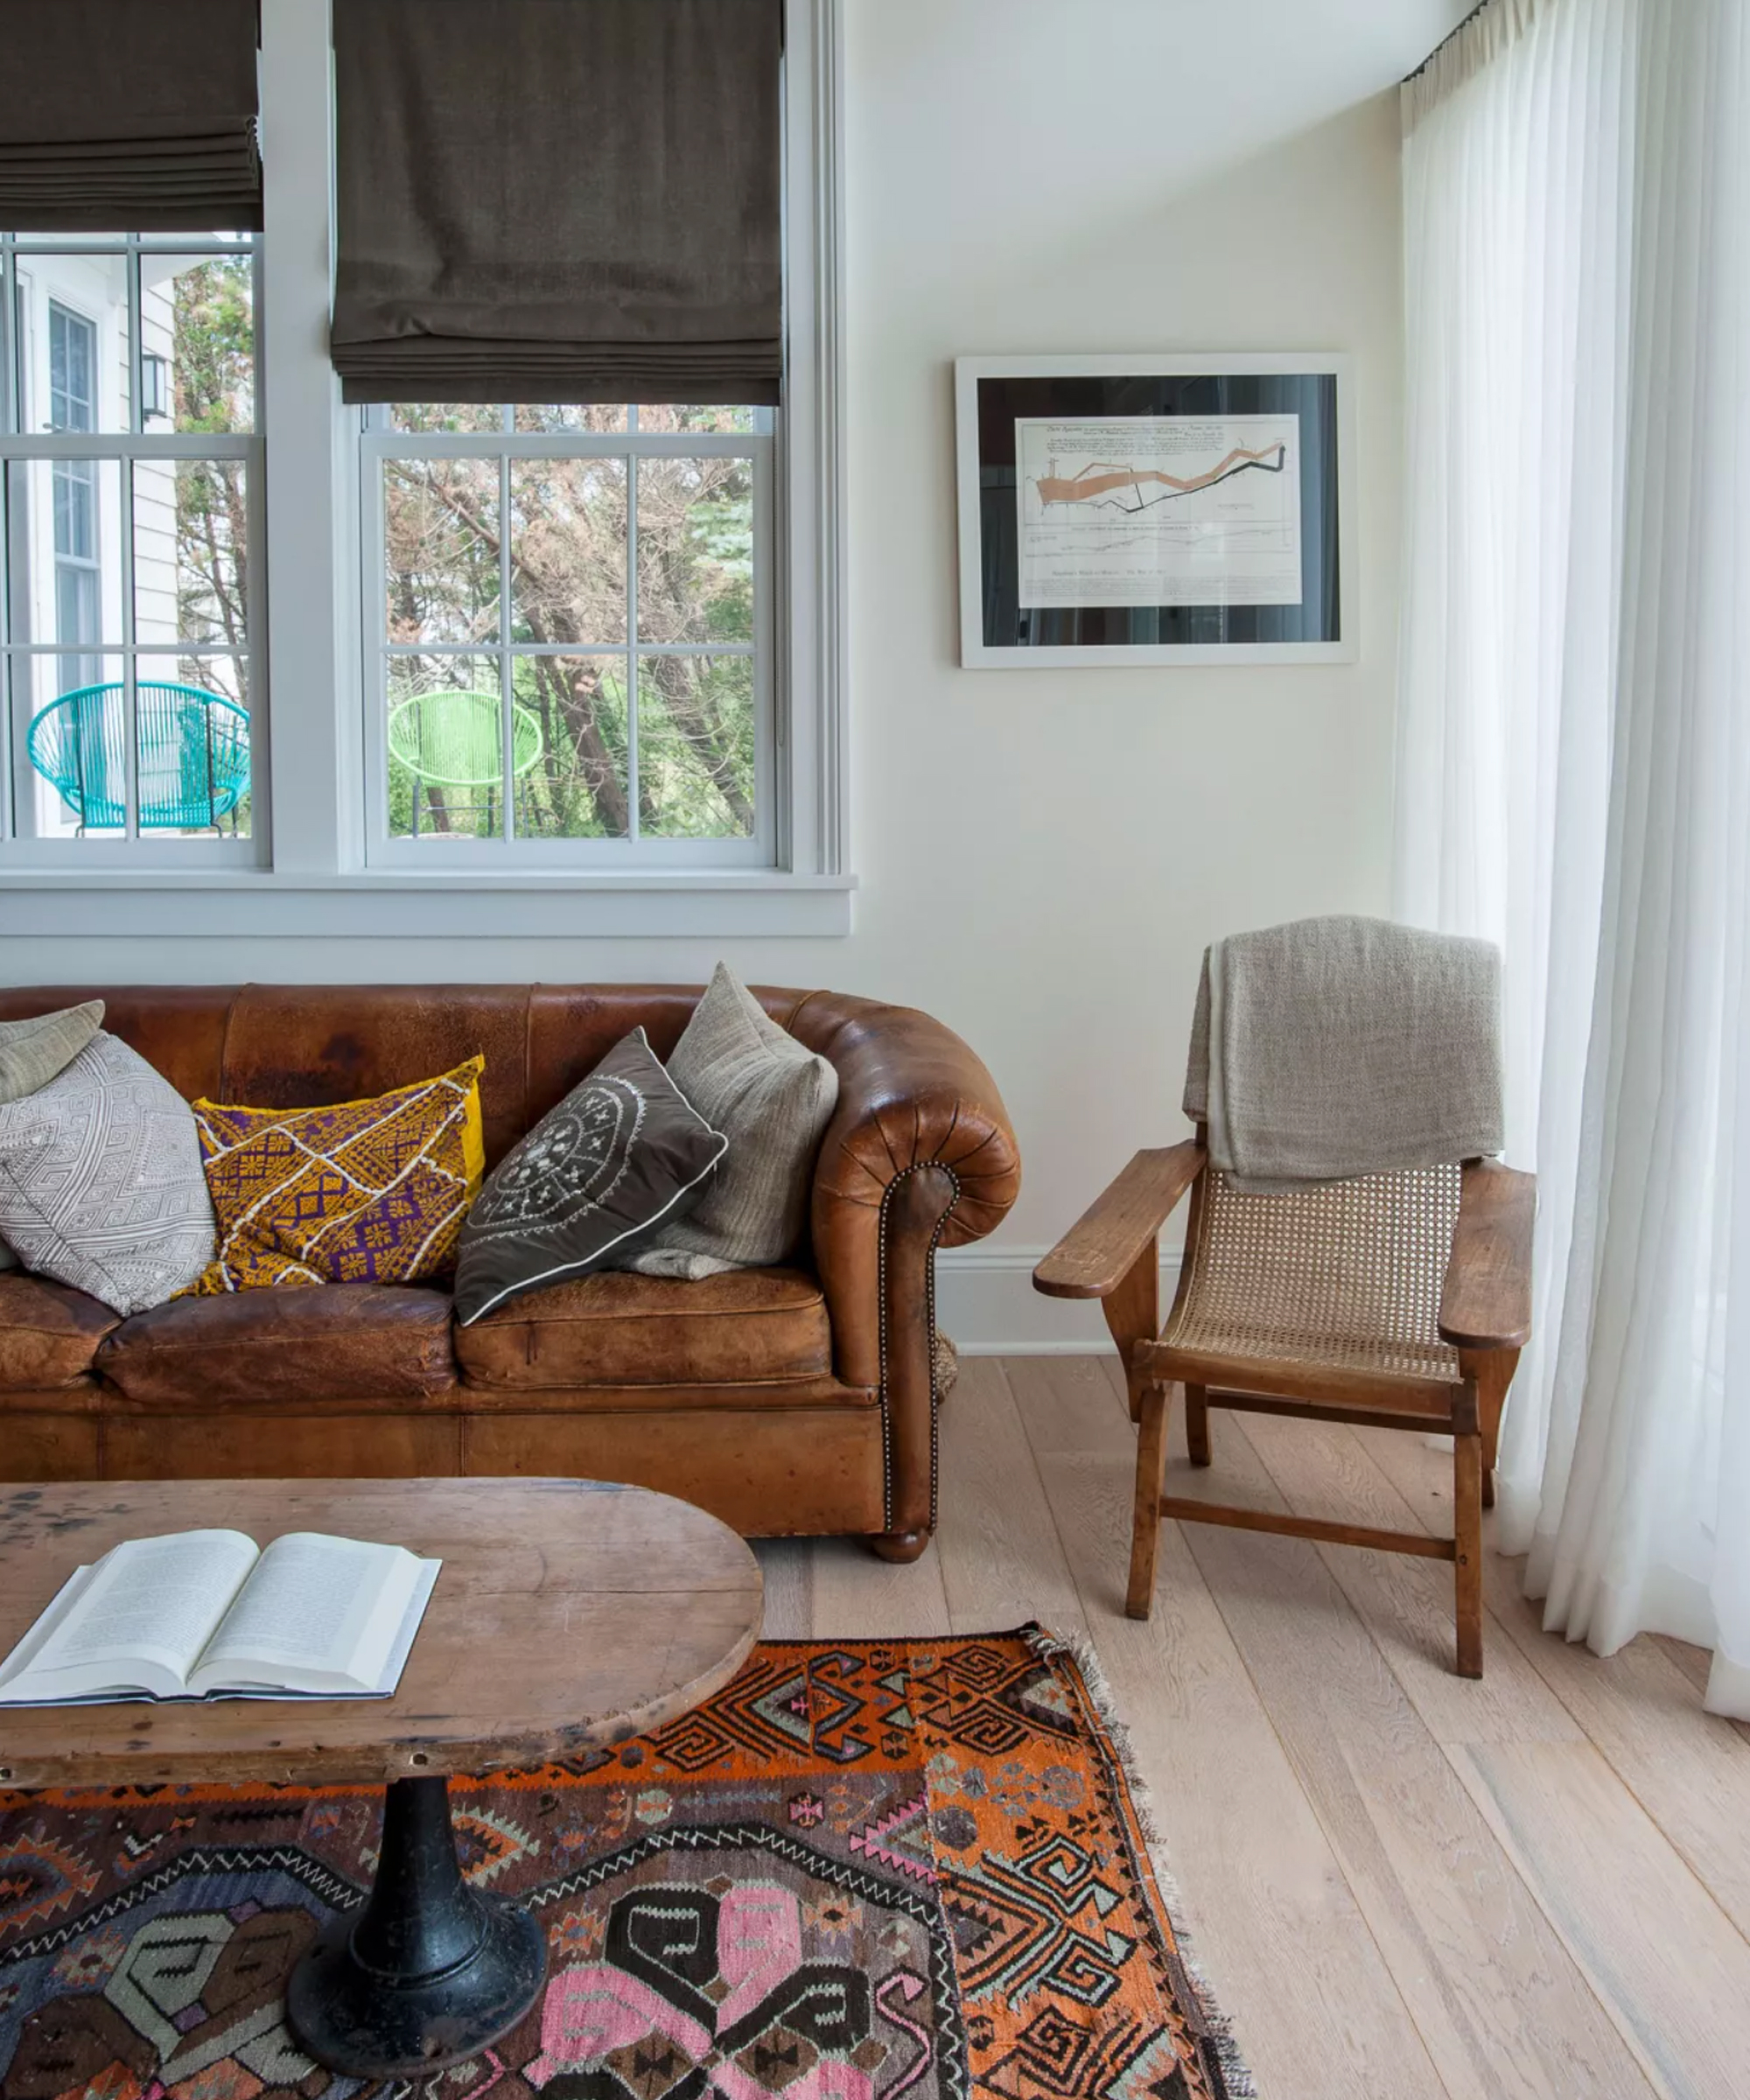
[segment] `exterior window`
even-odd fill
[[[402,407],[369,412],[363,443],[372,858],[392,864],[746,865],[773,864],[773,411],[645,405],[640,407]]]
[[[256,830],[252,757],[264,744],[257,659],[261,584],[256,292],[259,261],[256,236],[0,236],[0,341],[4,415],[0,415],[0,833],[14,856],[136,842],[159,864],[179,841],[198,853],[254,857]]]
[[[97,429],[94,392],[97,354],[95,322],[51,300],[49,304],[50,354],[50,427],[54,430],[88,432]]]
[[[96,473],[93,460],[56,460],[52,465],[57,641],[62,646],[61,669],[80,686],[95,682],[101,674],[97,657],[85,651],[100,640]],[[53,430],[88,433],[95,429],[94,395],[97,327],[93,321],[51,300],[49,307],[50,349],[50,426]]]

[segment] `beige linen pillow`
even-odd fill
[[[0,1023],[0,1104],[17,1102],[38,1090],[61,1072],[94,1037],[102,1026],[106,1010],[102,1001],[92,1001],[65,1010],[17,1021]]]
[[[838,1078],[832,1063],[809,1051],[774,1022],[725,965],[720,963],[666,1068],[669,1077],[703,1117],[728,1138],[728,1150],[713,1183],[689,1216],[663,1228],[624,1265],[641,1274],[697,1279],[731,1269],[775,1264],[793,1252],[804,1232],[815,1155],[837,1101]]]
[[[0,1105],[0,1232],[29,1269],[88,1293],[125,1316],[157,1306],[197,1279],[213,1256],[216,1229],[192,1108],[150,1065],[114,1037],[100,1031],[57,1076],[23,1100]]]

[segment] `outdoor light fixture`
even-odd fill
[[[170,411],[168,398],[168,360],[160,354],[144,353],[141,360],[143,421],[156,417],[168,417]]]

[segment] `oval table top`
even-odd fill
[[[24,1788],[169,1783],[377,1783],[418,1775],[474,1774],[570,1757],[640,1734],[688,1711],[731,1679],[759,1637],[762,1574],[744,1540],[692,1504],[643,1489],[570,1480],[464,1478],[396,1481],[242,1480],[0,1486],[0,1658],[10,1651],[73,1572],[127,1539],[210,1526],[242,1530],[262,1546],[284,1531],[311,1530],[399,1545],[444,1563],[396,1694],[386,1699],[176,1702],[0,1709],[0,1786]]]

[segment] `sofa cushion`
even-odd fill
[[[597,1271],[645,1242],[660,1226],[696,1203],[726,1151],[727,1139],[710,1127],[672,1082],[640,1027],[630,1033],[492,1171],[462,1226],[458,1245],[455,1301],[458,1321],[465,1326],[547,1284]]]
[[[830,1372],[832,1340],[819,1283],[794,1269],[737,1270],[694,1282],[610,1271],[563,1281],[514,1299],[455,1334],[456,1353],[467,1384],[505,1389],[580,1388],[793,1382],[821,1378]]]
[[[222,1297],[179,1298],[122,1323],[98,1351],[97,1369],[131,1402],[217,1412],[229,1404],[354,1398],[415,1399],[452,1390],[456,1383],[449,1298],[440,1292],[388,1284],[325,1284],[291,1290],[252,1291]]]
[[[214,1226],[192,1113],[168,1082],[121,1040],[100,1030],[57,1076],[22,1100],[0,1104],[0,1231],[27,1267],[93,1295],[123,1315],[158,1306],[194,1279],[213,1255]]]
[[[814,1161],[837,1097],[837,1072],[829,1060],[803,1046],[774,1021],[724,963],[720,963],[666,1067],[670,1078],[693,1107],[728,1139],[727,1153],[700,1200],[686,1217],[664,1222],[648,1243],[614,1264],[645,1275],[696,1279],[732,1268],[773,1266],[794,1256],[805,1231]]]
[[[48,1279],[17,1270],[0,1274],[0,1391],[29,1391],[76,1385],[91,1369],[101,1341],[120,1324],[120,1316],[94,1298]]]
[[[58,1075],[87,1045],[102,1026],[106,1009],[100,999],[38,1016],[0,1022],[0,1103],[24,1099]]]
[[[485,1172],[479,1084],[484,1060],[477,1055],[450,1072],[368,1099],[312,1109],[261,1109],[199,1100],[192,1105],[220,1234],[214,1257],[195,1285],[201,1296],[265,1287],[304,1287],[321,1283],[419,1284],[438,1282],[453,1266],[456,1237]]]

